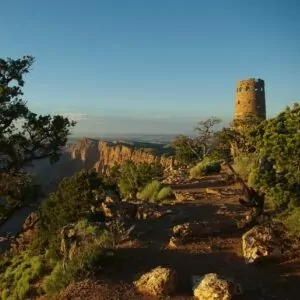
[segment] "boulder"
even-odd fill
[[[193,195],[187,192],[182,192],[176,191],[174,192],[176,200],[176,201],[180,202],[185,201],[194,200],[194,199]]]
[[[210,273],[202,277],[196,276],[193,279],[193,291],[194,295],[197,299],[204,300],[229,300],[238,295],[242,295],[242,289],[240,284],[234,282],[233,280],[222,277],[214,273]]]
[[[196,240],[202,237],[212,234],[220,232],[223,225],[219,222],[216,222],[218,221],[207,223],[209,222],[202,222],[188,223],[188,222],[183,224],[177,225],[172,228],[172,235],[170,239],[169,245],[170,247],[174,247],[177,245],[181,245],[193,240]]]
[[[158,206],[154,204],[149,203],[141,205],[137,208],[136,217],[138,220],[157,219],[162,217],[163,215]]]
[[[28,217],[26,219],[22,227],[23,231],[25,231],[29,229],[29,228],[33,228],[38,221],[39,219],[38,213],[34,212],[30,213]]]
[[[157,297],[164,296],[172,294],[175,290],[176,286],[176,281],[177,277],[175,271],[169,268],[165,268],[160,266],[143,275],[136,281],[133,283],[139,292],[145,294]]]
[[[283,252],[283,247],[284,243],[283,238],[285,230],[283,225],[279,224],[269,223],[265,223],[254,227],[245,233],[242,237],[243,254],[245,259],[247,263],[253,263],[267,257],[271,258],[274,257],[280,257]]]
[[[121,218],[135,218],[137,211],[137,207],[135,204],[127,202],[117,202],[104,203],[104,202],[100,205],[102,205],[102,209],[104,214],[106,218],[112,218],[116,217]]]
[[[106,217],[108,218],[115,217],[116,213],[116,208],[115,210],[116,206],[112,203],[106,203],[102,202],[101,204],[103,212],[105,216]]]

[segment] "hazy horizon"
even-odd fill
[[[88,0],[84,2],[78,0],[46,1],[32,0],[28,2],[14,0],[1,3],[3,24],[10,25],[0,27],[1,39],[1,57],[17,58],[27,54],[33,55],[37,60],[25,79],[24,98],[33,111],[44,114],[63,114],[78,122],[73,134],[78,136],[112,134],[191,134],[198,121],[214,115],[229,123],[233,117],[236,82],[243,79],[260,78],[265,80],[267,115],[274,116],[287,106],[299,101],[300,53],[300,3],[296,0],[279,1],[275,0],[244,2],[236,0],[222,1],[179,0],[127,1],[118,0],[104,1]]]

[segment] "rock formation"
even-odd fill
[[[125,144],[114,144],[103,141],[101,141],[98,147],[100,159],[95,165],[97,172],[102,173],[107,173],[114,165],[123,163],[127,160],[131,160],[136,163],[146,162],[155,164],[156,163],[161,164],[165,168],[173,168],[174,162],[173,157],[161,156],[156,154],[154,150],[150,149],[140,148],[135,148],[129,145]]]
[[[177,277],[175,271],[168,268],[164,268],[160,266],[141,276],[139,280],[135,281],[134,284],[138,291],[144,294],[147,294],[155,297],[159,297],[172,294],[176,287],[176,281]]]
[[[90,168],[94,166],[95,162],[99,161],[98,142],[99,141],[87,138],[83,138],[83,139],[78,140],[75,144],[71,146],[71,158],[74,160],[79,160],[83,163],[83,167]]]
[[[267,257],[280,257],[284,250],[284,238],[286,230],[282,224],[278,223],[265,223],[267,224],[258,225],[254,227],[244,234],[242,238],[243,252],[244,258],[247,263],[253,263]]]
[[[215,273],[211,273],[206,275],[203,277],[198,277],[194,278],[194,288],[193,286],[194,295],[197,299],[204,300],[231,300],[235,296],[242,294],[242,289],[240,285],[232,280],[224,278]]]

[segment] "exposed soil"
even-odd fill
[[[153,299],[136,293],[132,284],[140,275],[158,266],[164,266],[171,267],[176,270],[179,276],[178,288],[176,293],[169,299],[193,299],[192,290],[192,276],[215,272],[219,274],[233,278],[242,285],[245,294],[237,299],[284,299],[288,300],[299,299],[298,289],[300,282],[300,261],[297,256],[289,260],[286,256],[280,260],[257,265],[246,265],[242,255],[241,237],[244,232],[231,225],[246,211],[238,203],[239,191],[235,187],[226,185],[220,176],[210,176],[196,184],[182,184],[174,185],[173,189],[192,193],[194,199],[166,206],[166,209],[172,209],[175,213],[159,219],[140,221],[136,222],[135,236],[133,241],[120,247],[116,252],[116,262],[98,274],[94,281],[88,281],[72,285],[62,292],[59,299]],[[168,244],[172,226],[185,222],[188,217],[188,222],[197,221],[209,221],[217,220],[223,222],[221,233],[205,237],[198,241],[173,249],[168,249]],[[206,187],[215,188],[220,192],[213,194],[206,193]],[[216,214],[222,205],[226,213],[222,215]],[[172,216],[182,216],[182,222],[179,217],[175,224]]]

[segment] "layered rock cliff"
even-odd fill
[[[82,139],[78,140],[75,144],[71,146],[71,157],[73,160],[80,161],[83,163],[83,167],[86,168],[92,168],[99,159],[98,142],[98,141],[93,139],[85,138]]]
[[[82,164],[82,167],[88,169],[94,167],[98,173],[108,173],[111,168],[115,165],[124,163],[127,159],[137,163],[145,162],[150,163],[157,163],[162,165],[166,169],[172,169],[175,163],[172,156],[161,155],[168,151],[159,146],[152,145],[152,148],[148,148],[150,144],[143,144],[136,146],[136,144],[123,142],[113,142],[101,141],[86,138],[78,140],[75,144],[69,146],[69,149],[72,160]]]
[[[165,168],[173,168],[174,164],[174,158],[171,156],[158,155],[154,149],[138,148],[127,144],[109,143],[104,141],[100,141],[98,147],[100,159],[95,165],[97,172],[102,173],[107,173],[114,165],[123,163],[127,160],[131,160],[137,163],[145,162],[150,163],[156,163],[160,164]]]

